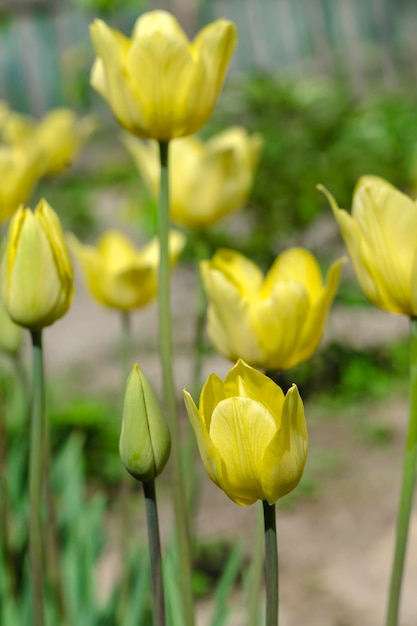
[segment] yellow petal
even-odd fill
[[[140,96],[134,86],[131,79],[126,71],[127,54],[131,46],[130,40],[117,31],[110,28],[101,20],[95,20],[90,28],[93,45],[98,58],[93,66],[91,77],[91,84],[109,103],[115,116],[122,125],[133,132],[137,129],[144,129],[145,123]]]
[[[234,283],[230,282],[224,274],[216,269],[211,269],[207,261],[200,264],[204,285],[210,302],[208,310],[208,333],[217,350],[231,360],[241,358],[250,363],[257,363],[262,360],[263,354],[259,346],[257,338],[253,332],[249,316],[249,304],[242,296]]]
[[[218,451],[224,464],[223,470],[218,467],[218,471],[223,490],[233,500],[253,502],[263,498],[261,483],[262,464],[265,450],[275,435],[276,429],[275,419],[263,404],[246,397],[231,397],[220,402],[213,411],[209,434],[211,440]]]
[[[278,282],[283,281],[293,281],[303,285],[309,298],[311,304],[315,302],[323,290],[323,281],[321,272],[317,260],[310,252],[303,248],[290,248],[279,255],[266,276],[264,284],[262,287],[262,295],[266,296],[270,294]]]
[[[310,304],[305,286],[294,281],[278,282],[270,297],[254,302],[250,311],[251,324],[258,338],[263,354],[263,360],[252,364],[261,366],[268,370],[283,370],[288,369],[299,362],[298,353],[302,330],[309,313]]]
[[[302,475],[307,457],[308,447],[308,438],[303,405],[295,384],[288,392],[286,396],[282,413],[281,427],[265,450],[262,468],[262,487],[264,498],[271,504],[275,503],[277,499],[285,495],[295,488]]]
[[[190,394],[185,389],[183,392],[187,413],[193,427],[196,436],[200,454],[204,466],[211,480],[216,484],[221,487],[217,474],[217,466],[220,462],[220,456],[209,436],[205,421],[203,416],[198,410]]]
[[[281,421],[281,416],[284,400],[284,395],[281,389],[267,376],[250,366],[241,359],[239,359],[236,364],[228,373],[224,381],[224,393],[228,398],[237,395],[240,397],[247,397],[264,404],[276,421],[277,429]],[[217,403],[221,400],[218,397]]]

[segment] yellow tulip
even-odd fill
[[[156,478],[163,470],[168,460],[171,447],[171,440],[168,426],[154,392],[149,382],[142,372],[137,364],[135,364],[127,382],[119,447],[120,457],[127,471],[138,480],[145,482]]]
[[[417,316],[417,207],[415,202],[384,180],[374,176],[364,176],[358,182],[354,191],[352,215],[339,208],[333,196],[323,186],[319,187],[328,198],[349,252],[358,281],[364,294],[373,305],[386,311],[413,316]]]
[[[68,167],[77,155],[83,143],[94,128],[94,123],[92,117],[88,116],[78,119],[74,111],[66,108],[59,108],[49,111],[38,123],[31,117],[14,112],[10,112],[3,126],[3,139],[6,144],[19,147],[27,152],[34,152],[40,164],[42,176],[57,175]]]
[[[73,275],[72,268],[58,216],[45,200],[41,200],[34,212],[22,207],[17,211],[10,224],[1,270],[1,286],[4,305],[13,321],[32,330],[38,330],[51,324],[64,315],[70,307],[73,295]]]
[[[225,20],[218,20],[202,29],[195,39],[190,43],[174,16],[164,11],[152,11],[144,14],[137,20],[130,40],[118,31],[110,28],[102,20],[95,20],[91,27],[91,36],[97,58],[92,68],[91,85],[106,99],[119,123],[129,131],[140,137],[166,141],[173,138],[194,133],[206,123],[214,108],[237,38],[235,25]]]
[[[96,247],[81,244],[73,235],[68,238],[72,250],[79,262],[87,288],[93,298],[101,304],[118,310],[127,311],[145,306],[155,298],[157,293],[157,277],[159,262],[159,244],[156,238],[139,251],[125,235],[116,231],[108,231],[99,240]],[[169,243],[171,264],[176,261],[185,244],[185,238],[183,234],[177,231],[171,231]]]
[[[226,376],[224,382],[215,374],[210,375],[202,390],[198,410],[188,391],[184,391],[186,409],[195,432],[203,464],[211,480],[225,492],[230,499],[241,505],[249,505],[260,499],[272,504],[295,488],[303,473],[308,451],[308,437],[302,400],[295,385],[285,394],[271,379],[239,360]]]
[[[172,221],[192,229],[201,229],[209,227],[231,213],[243,208],[251,189],[254,174],[263,142],[259,134],[249,135],[243,127],[232,127],[204,142],[194,136],[175,140],[170,145],[170,212]],[[127,136],[124,141],[131,153],[148,189],[156,198],[159,194],[160,165],[157,142],[146,142]]]
[[[203,261],[200,266],[209,302],[208,315],[208,333],[216,349],[232,361],[241,358],[253,366],[268,370],[286,370],[308,359],[315,351],[320,343],[328,311],[337,290],[343,259],[336,261],[329,270],[325,285],[323,282],[319,266],[313,255],[301,248],[291,248],[279,256],[265,278],[258,266],[242,255],[231,250],[219,250],[210,261]]]
[[[11,217],[16,211],[20,205],[27,202],[34,188],[40,177],[40,168],[39,161],[36,155],[25,151],[17,147],[2,145],[0,151],[0,224]]]

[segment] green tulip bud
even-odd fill
[[[171,441],[169,429],[151,385],[142,372],[137,364],[135,364],[127,382],[119,447],[120,457],[127,471],[140,481],[146,482],[155,478],[161,473],[168,460],[171,447]]]

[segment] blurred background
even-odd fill
[[[279,252],[291,245],[304,245],[317,255],[324,269],[345,251],[326,200],[315,188],[320,182],[330,189],[341,206],[349,210],[354,186],[360,175],[377,174],[413,196],[417,190],[417,3],[413,0],[165,0],[0,0],[0,97],[11,109],[39,117],[54,107],[63,106],[94,115],[98,126],[75,162],[61,177],[39,183],[33,203],[44,195],[59,214],[66,228],[92,242],[106,228],[118,226],[144,241],[156,231],[155,207],[120,139],[120,131],[106,105],[88,84],[94,56],[87,27],[96,16],[128,35],[140,12],[163,7],[176,15],[191,38],[201,26],[218,17],[231,18],[239,28],[239,42],[215,114],[201,134],[205,137],[236,123],[264,136],[264,147],[247,208],[213,228],[207,235],[211,249],[221,246],[236,248],[267,268]],[[311,448],[307,469],[298,490],[280,503],[279,528],[285,538],[281,549],[283,625],[374,626],[381,623],[390,561],[407,412],[408,320],[374,310],[364,301],[348,264],[332,311],[321,351],[308,362],[281,379],[285,385],[296,380],[307,403]],[[109,597],[120,570],[120,521],[125,514],[117,495],[123,473],[117,452],[120,415],[120,379],[119,320],[114,312],[98,308],[78,285],[74,305],[67,317],[47,332],[47,365],[51,374],[48,408],[54,428],[52,441],[61,460],[57,472],[57,490],[72,489],[60,521],[63,540],[78,545],[80,563],[91,543],[90,566],[96,572],[100,599]],[[201,599],[201,624],[209,624],[204,606],[217,582],[236,535],[244,538],[243,558],[251,551],[247,533],[254,528],[254,507],[240,510],[206,480],[195,522],[201,539],[201,557],[196,565],[196,592]],[[182,263],[174,275],[173,302],[178,388],[190,385],[196,275],[192,263],[192,235]],[[134,315],[135,350],[158,388],[159,372],[154,305]],[[415,626],[416,566],[410,565],[404,597],[403,626]],[[22,401],[13,390],[12,371],[5,366],[1,371],[2,391],[13,415]],[[216,371],[221,377],[231,366],[207,345],[204,373]],[[163,531],[170,532],[169,486],[162,481]],[[74,596],[87,603],[96,590],[76,582],[73,575]],[[241,578],[237,577],[235,608],[241,606]],[[9,425],[11,439],[18,436],[19,425]],[[138,512],[135,504],[129,513],[135,525]],[[142,550],[142,581],[148,575]],[[413,520],[413,541],[417,542],[417,519]],[[20,527],[22,538],[25,516],[20,514]],[[242,616],[229,624],[246,624]],[[115,624],[103,619],[96,624]]]

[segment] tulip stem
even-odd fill
[[[168,142],[160,141],[160,160],[161,168],[160,191],[158,207],[158,219],[160,250],[160,259],[158,275],[159,331],[159,346],[161,359],[163,382],[163,397],[171,432],[172,444],[172,472],[173,496],[180,569],[180,587],[181,591],[184,617],[184,626],[193,626],[194,620],[192,585],[190,537],[187,513],[185,483],[181,459],[179,418],[173,372],[172,351],[172,337],[170,307],[170,285],[169,240],[169,206]]]
[[[266,626],[278,626],[279,591],[278,574],[278,555],[277,544],[276,521],[275,504],[270,505],[264,499],[263,503],[264,517],[265,543],[265,574],[266,596]]]
[[[121,335],[121,365],[123,380],[122,389],[125,389],[126,382],[133,365],[132,360],[132,341],[131,318],[129,311],[122,311],[121,316],[121,322],[122,326]]]
[[[152,603],[153,620],[154,626],[165,626],[165,609],[163,579],[159,529],[158,514],[155,485],[155,481],[151,480],[143,483],[147,521],[148,539],[151,571]]]
[[[45,454],[45,417],[44,376],[42,338],[42,331],[31,331],[32,343],[33,381],[30,444],[29,475],[29,506],[30,512],[29,525],[30,580],[33,614],[33,626],[44,626],[44,617],[43,584],[44,575],[42,517],[42,498]]]
[[[262,587],[262,576],[264,541],[264,520],[261,508],[257,507],[256,516],[255,539],[253,545],[251,565],[250,567],[248,585],[249,589],[248,596],[248,626],[258,626],[259,622],[259,606]]]
[[[401,590],[408,536],[409,524],[412,507],[413,495],[416,479],[417,455],[417,318],[413,317],[411,321],[410,352],[410,397],[409,420],[405,454],[404,458],[402,484],[397,523],[395,550],[391,576],[386,626],[397,626],[399,610]]]

